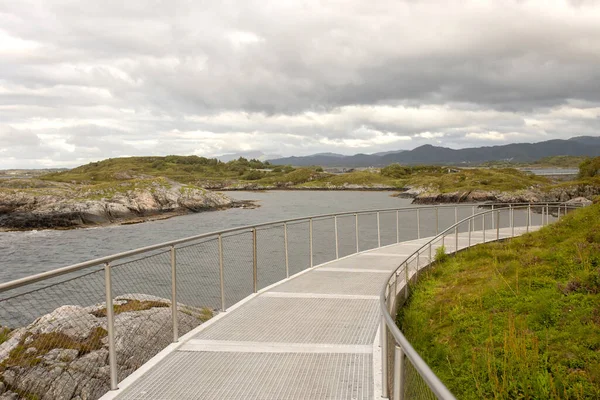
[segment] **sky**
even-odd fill
[[[71,167],[111,157],[173,154],[211,156],[234,152],[257,151],[284,156],[331,152],[349,154],[411,149],[426,144],[457,148],[538,141],[584,135],[600,136],[600,1],[585,0],[455,1],[421,0],[275,0],[195,0],[105,0],[101,1],[39,0],[0,0],[0,168],[36,168]]]

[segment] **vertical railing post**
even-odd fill
[[[546,225],[550,224],[549,223],[549,204],[546,204]]]
[[[360,252],[359,251],[359,231],[358,218],[358,214],[354,214],[355,216],[355,229],[356,247],[356,253]]]
[[[404,261],[405,267],[405,289],[405,299],[408,299],[408,290],[409,274],[409,270],[408,272],[409,265],[408,260],[406,260]]]
[[[419,239],[421,238],[420,225],[420,210],[418,207],[416,211],[417,223],[417,239]]]
[[[400,241],[399,230],[399,212],[400,211],[396,210],[396,229],[397,243],[401,242]]]
[[[420,266],[420,252],[417,252],[416,259],[416,274],[415,274],[417,281],[418,279],[419,272]]]
[[[492,212],[491,215],[492,219],[491,224],[492,231],[495,227],[494,220],[494,204],[492,204],[491,207]]]
[[[456,225],[458,222],[458,208],[459,207],[455,206],[455,246],[455,254],[458,250],[458,225]]]
[[[336,259],[339,259],[339,251],[338,232],[338,228],[337,215],[335,215],[334,218],[334,222],[335,240],[335,245]]]
[[[439,234],[439,208],[437,207],[435,207],[436,225],[436,235]]]
[[[482,227],[483,239],[483,243],[487,242],[486,241],[485,228],[485,213],[483,213],[482,216]]]
[[[381,356],[382,368],[382,397],[387,398],[388,396],[388,355],[387,346],[388,348],[387,328],[383,314],[381,317],[380,339],[382,358]],[[389,300],[389,294],[388,297]]]
[[[499,240],[500,238],[499,232],[500,228],[500,210],[499,208],[496,212],[496,240]]]
[[[432,257],[432,244],[430,240],[429,245],[429,264],[431,264],[433,262]]]
[[[377,233],[378,243],[378,247],[381,247],[381,240],[380,223],[380,212],[377,212]]]
[[[514,209],[512,208],[512,204],[509,204],[509,214],[511,233],[511,237],[514,237]]]
[[[284,242],[285,262],[286,274],[286,278],[289,278],[289,264],[288,243],[288,238],[287,223],[288,222],[284,223]],[[336,233],[336,240],[337,238],[337,231]],[[337,244],[337,239],[336,241],[336,246]]]
[[[313,265],[313,220],[311,217],[309,220],[309,240],[310,260],[310,266],[312,269]]]
[[[405,367],[406,359],[403,351],[400,347],[396,345],[394,355],[394,379],[393,396],[393,400],[404,400],[405,384]]]
[[[114,318],[113,298],[112,289],[111,268],[110,263],[106,263],[104,267],[105,277],[105,299],[106,305],[107,327],[109,354],[110,382],[110,386],[111,390],[117,390],[118,388],[117,365],[115,339]]]
[[[561,216],[561,214],[560,209],[561,211],[560,203],[557,207],[557,219],[559,220]]]
[[[171,270],[171,303],[172,325],[173,341],[174,343],[178,341],[178,327],[177,294],[177,284],[176,261],[176,250],[174,246],[170,246]]]
[[[455,253],[459,252],[458,251],[458,227],[455,227]]]
[[[527,221],[526,232],[529,232],[529,230],[531,222],[531,205],[529,202],[527,210]]]
[[[223,245],[222,236],[220,233],[218,236],[219,265],[220,281],[221,308],[222,312],[226,311],[225,295],[224,280],[224,262]]]
[[[256,228],[252,228],[253,242],[253,289],[254,293],[257,293],[257,240],[257,235]]]
[[[471,245],[472,228],[471,224],[474,222],[474,218],[472,217],[471,217],[468,222],[468,246],[470,249]]]

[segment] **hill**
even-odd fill
[[[564,140],[552,140],[535,143],[519,143],[504,145],[459,149],[458,150],[430,145],[424,145],[408,151],[396,151],[372,154],[358,154],[351,156],[327,155],[323,154],[301,157],[289,157],[270,160],[271,164],[282,165],[307,166],[312,165],[348,167],[384,166],[393,163],[412,165],[420,164],[475,165],[495,161],[507,160],[511,163],[531,163],[546,157],[565,156],[600,156],[600,137],[582,136]]]

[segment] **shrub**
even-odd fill
[[[591,158],[584,161],[579,165],[579,178],[583,178],[590,177],[600,176],[600,157],[594,157],[596,158]]]
[[[255,170],[251,170],[244,175],[243,174],[242,179],[249,180],[257,180],[262,178],[263,177],[263,173],[259,171]]]
[[[448,256],[445,246],[442,246],[436,249],[435,259],[434,257],[435,262],[437,262],[441,263],[447,260]]]

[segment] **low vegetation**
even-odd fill
[[[10,352],[9,357],[0,364],[0,372],[7,368],[16,366],[23,367],[30,367],[42,362],[42,357],[50,351],[56,349],[72,349],[77,350],[79,355],[85,354],[103,347],[102,339],[107,335],[107,331],[100,327],[96,327],[86,339],[79,340],[60,332],[54,332],[34,334],[28,333],[23,336],[16,347]]]
[[[416,285],[407,305],[398,313],[398,324],[419,353],[454,394],[461,399],[493,398],[498,399],[600,399],[600,203],[572,213],[558,223],[511,241],[481,245],[444,260],[436,256],[436,263]]]
[[[67,171],[47,174],[41,178],[48,182],[62,182],[91,185],[103,190],[113,190],[115,182],[135,181],[140,182],[149,181],[158,177],[196,186],[209,186],[221,183],[223,187],[242,187],[247,184],[285,188],[329,188],[350,186],[401,188],[407,185],[426,186],[434,190],[444,191],[481,189],[490,190],[516,190],[547,183],[546,179],[517,171],[513,169],[462,169],[433,166],[404,166],[397,164],[392,164],[382,169],[357,170],[348,173],[338,174],[327,173],[320,167],[293,168],[289,166],[276,166],[257,160],[247,160],[243,158],[225,163],[212,159],[194,156],[169,156],[165,157],[136,157],[111,159],[89,164]]]
[[[116,180],[125,180],[137,178],[163,177],[183,183],[191,183],[207,179],[244,179],[253,180],[263,177],[262,169],[268,169],[272,167],[268,162],[264,163],[258,160],[248,160],[243,158],[225,163],[218,160],[195,156],[167,156],[165,157],[133,157],[109,159],[84,165],[68,171],[46,174],[42,179],[52,181],[76,183],[112,182]],[[269,172],[276,174],[282,174],[286,172],[285,167],[278,172]]]
[[[557,183],[546,178],[510,168],[464,168],[433,166],[407,166],[393,163],[381,169],[372,168],[342,173],[329,173],[318,167],[294,168],[290,166],[274,166],[265,161],[240,159],[224,163],[217,160],[194,156],[168,156],[164,157],[137,157],[110,159],[92,163],[67,171],[49,173],[37,179],[16,179],[0,181],[0,192],[23,192],[33,195],[65,195],[74,200],[89,200],[109,199],[116,195],[138,189],[151,189],[160,186],[168,186],[174,182],[183,184],[192,189],[204,188],[213,189],[277,188],[296,189],[350,189],[354,188],[375,189],[403,189],[409,187],[423,188],[429,193],[443,193],[480,191],[513,192],[534,188],[545,190],[569,186],[599,184],[600,159],[585,159],[581,164],[580,178],[576,181]]]
[[[114,314],[117,315],[125,312],[140,311],[148,310],[152,308],[163,308],[170,307],[170,304],[164,302],[156,301],[152,301],[144,300],[146,301],[134,300],[128,300],[122,304],[117,304],[113,305]],[[106,307],[91,313],[93,315],[97,317],[106,317]]]

